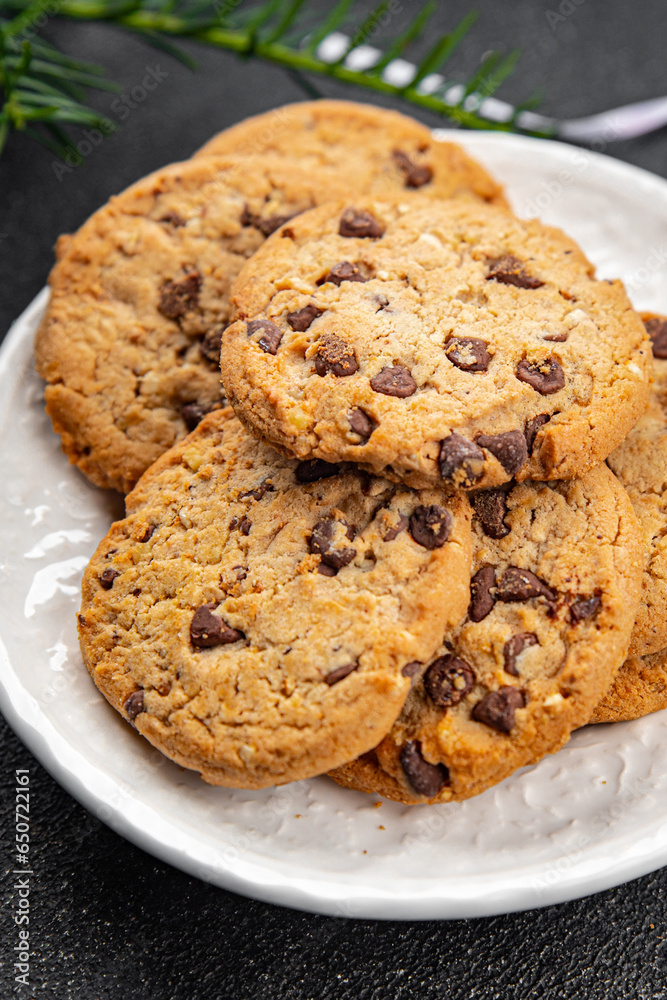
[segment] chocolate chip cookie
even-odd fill
[[[667,708],[667,647],[651,654],[639,657],[635,656],[627,659],[619,671],[609,690],[596,707],[590,720],[591,723],[600,723],[626,721],[643,717],[651,713]]]
[[[47,382],[45,403],[66,454],[95,484],[127,492],[151,463],[195,426],[202,415],[224,404],[219,368],[220,336],[229,316],[229,288],[244,263],[269,235],[296,213],[351,190],[349,179],[341,179],[334,168],[325,166],[316,171],[284,158],[267,155],[237,158],[208,157],[167,167],[138,182],[97,211],[75,235],[59,239],[57,261],[50,277],[51,299],[36,342],[37,368]],[[360,189],[370,182],[368,174],[356,178]]]
[[[84,660],[95,682],[110,703],[158,749],[183,766],[199,771],[208,782],[235,787],[257,788],[313,776],[369,750],[390,729],[408,693],[413,664],[434,654],[445,628],[461,620],[468,602],[471,549],[470,508],[464,495],[447,498],[442,491],[414,491],[344,466],[286,460],[249,436],[228,408],[206,415],[195,431],[158,460],[127,498],[127,517],[110,528],[84,575],[79,631]]]
[[[415,196],[411,199],[360,199],[319,207],[290,222],[289,233],[275,234],[244,267],[231,292],[236,321],[224,332],[221,357],[225,389],[238,415],[257,435],[295,457],[355,461],[373,472],[417,486],[493,487],[513,479],[566,479],[605,459],[645,409],[651,361],[648,337],[620,282],[595,281],[591,266],[574,242],[556,229],[517,219],[503,209],[466,199],[432,202]]]
[[[408,803],[458,801],[482,792],[517,769],[563,747],[573,729],[585,723],[625,657],[641,585],[641,537],[628,496],[604,464],[575,480],[551,484],[527,483],[474,496],[472,595],[467,620],[446,639],[437,656],[423,665],[401,715],[391,731],[372,753],[331,773],[339,783]]]
[[[195,156],[228,154],[263,155],[267,153],[290,158],[313,170],[332,167],[348,181],[348,190],[359,190],[359,177],[369,177],[369,191],[376,195],[418,191],[440,198],[446,198],[461,194],[472,194],[486,201],[505,204],[501,186],[455,143],[435,141],[430,130],[415,120],[397,112],[354,102],[324,99],[287,105],[248,119],[214,136]]]
[[[643,318],[650,337],[653,351],[653,379],[647,409],[625,439],[610,455],[607,462],[628,492],[643,534],[645,550],[642,596],[630,644],[630,655],[641,657],[663,650],[667,643],[667,318],[646,313]]]

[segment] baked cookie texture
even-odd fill
[[[589,722],[594,723],[619,722],[640,718],[657,711],[667,708],[667,648],[645,656],[628,658],[620,669],[609,690],[596,707]]]
[[[397,112],[355,102],[323,99],[287,105],[247,119],[213,137],[194,156],[230,154],[255,155],[273,154],[295,160],[313,170],[334,167],[347,181],[349,191],[359,190],[359,177],[369,177],[369,192],[375,195],[417,190],[439,198],[470,194],[496,204],[506,204],[501,186],[457,144],[435,140],[430,129],[413,119]]]
[[[271,155],[201,159],[166,167],[127,189],[94,214],[74,236],[61,237],[57,246],[57,262],[50,276],[51,300],[36,339],[37,368],[47,383],[46,406],[66,454],[96,485],[128,492],[149,465],[194,427],[203,414],[224,404],[219,368],[220,336],[229,318],[229,291],[233,279],[266,236],[295,214],[332,197],[342,197],[373,182],[370,173],[358,175],[355,185],[326,164],[315,171],[310,166]]]
[[[653,381],[646,410],[623,442],[612,452],[607,461],[629,494],[643,534],[645,550],[642,596],[630,644],[630,654],[635,657],[643,657],[664,649],[667,644],[667,318],[653,314],[643,314],[642,318],[650,335],[653,352]]]
[[[468,198],[437,202],[414,199],[358,199],[326,205],[303,214],[267,240],[238,276],[232,292],[233,324],[224,332],[221,359],[225,388],[236,413],[256,435],[296,457],[354,461],[374,472],[416,486],[492,487],[513,479],[567,479],[603,460],[619,444],[646,407],[651,362],[649,339],[620,282],[595,281],[592,266],[575,243],[560,231]]]
[[[113,525],[94,555],[84,577],[79,629],[83,657],[91,676],[108,701],[157,748],[180,765],[197,770],[211,784],[256,789],[316,775],[372,748],[391,727],[408,693],[414,664],[435,653],[445,629],[462,620],[468,602],[471,549],[470,508],[464,495],[447,497],[442,491],[416,491],[361,473],[356,468],[286,460],[249,436],[228,408],[206,415],[196,430],[158,460],[127,498],[127,518]]]
[[[525,483],[506,491],[493,489],[474,496],[472,597],[467,620],[446,639],[436,658],[425,665],[389,735],[370,754],[331,773],[338,783],[407,803],[456,801],[478,794],[520,768],[562,748],[573,729],[585,724],[625,658],[641,586],[641,538],[629,498],[611,472],[603,464],[576,480],[551,484]]]

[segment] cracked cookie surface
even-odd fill
[[[288,239],[274,234],[245,267],[232,288],[234,323],[224,332],[221,357],[225,389],[238,415],[259,436],[296,457],[354,461],[379,474],[417,486],[444,484],[461,488],[491,487],[513,479],[566,479],[605,459],[645,409],[651,361],[648,337],[620,282],[595,281],[592,267],[575,243],[558,230],[516,219],[506,211],[468,199],[434,202],[414,199],[360,199],[319,207],[291,221]]]
[[[467,620],[449,636],[436,658],[423,665],[396,725],[374,751],[331,773],[338,783],[407,803],[455,801],[473,796],[564,745],[573,729],[586,723],[625,657],[640,590],[640,533],[627,494],[604,464],[575,480],[553,484],[523,483],[510,490],[474,497],[472,597]]]
[[[394,111],[352,102],[323,99],[287,105],[245,120],[213,137],[195,156],[229,154],[274,154],[294,159],[314,170],[333,167],[347,180],[349,190],[359,190],[359,176],[368,177],[368,190],[375,195],[390,194],[395,191],[420,191],[442,199],[466,193],[502,205],[505,200],[500,185],[456,143],[436,141],[429,128],[409,117]]]
[[[127,518],[113,525],[85,571],[79,626],[82,654],[92,678],[110,703],[164,754],[216,785],[257,788],[313,776],[368,750],[390,729],[409,691],[411,665],[435,652],[444,629],[463,619],[468,601],[471,546],[470,508],[464,495],[448,497],[441,491],[415,491],[346,467],[287,460],[250,437],[228,408],[206,416],[195,431],[158,460],[127,498]]]

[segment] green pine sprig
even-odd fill
[[[381,41],[383,20],[391,17],[391,3],[383,0],[361,20],[354,15],[355,0],[339,0],[324,18],[305,0],[129,0],[0,0],[0,154],[11,130],[20,130],[40,140],[58,155],[76,163],[81,159],[65,127],[73,126],[109,129],[110,122],[85,104],[88,90],[118,90],[101,69],[65,55],[39,37],[40,27],[51,17],[110,22],[133,31],[150,43],[195,69],[194,60],[177,44],[186,38],[278,64],[297,77],[311,94],[313,85],[306,82],[311,75],[323,75],[380,93],[399,97],[411,104],[437,113],[465,128],[521,131],[516,120],[521,109],[535,105],[531,99],[515,109],[509,122],[490,121],[483,113],[483,99],[493,95],[515,68],[519,53],[491,53],[461,87],[457,101],[449,99],[453,81],[444,80],[444,71],[455,49],[473,26],[477,14],[470,13],[446,35],[437,38],[419,62],[411,82],[401,87],[387,81],[385,70],[393,60],[405,57],[410,47],[425,37],[438,0],[426,0],[409,25],[397,36]],[[334,31],[344,31],[351,41],[335,62],[326,62],[319,56],[320,43]],[[351,69],[347,58],[362,45],[371,42],[381,53],[374,65],[362,70]],[[434,74],[442,74],[443,81],[435,91],[424,92],[422,81]]]

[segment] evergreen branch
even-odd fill
[[[518,53],[492,53],[459,88],[456,101],[447,98],[452,84],[425,91],[423,81],[441,71],[478,17],[471,11],[451,32],[436,40],[416,67],[412,80],[402,87],[390,82],[389,68],[412,45],[425,37],[427,25],[437,7],[437,0],[426,0],[400,35],[377,47],[378,55],[372,67],[362,70],[351,68],[350,55],[377,35],[393,9],[390,0],[382,0],[360,21],[349,24],[355,0],[338,0],[320,25],[313,28],[314,12],[304,0],[143,0],[0,0],[0,153],[12,129],[27,131],[60,155],[72,156],[73,144],[61,126],[95,126],[107,120],[85,104],[87,90],[119,90],[105,75],[104,70],[67,56],[38,36],[37,27],[46,15],[85,21],[102,21],[130,29],[155,47],[195,69],[193,58],[178,45],[179,40],[188,39],[270,62],[282,67],[312,93],[311,75],[325,76],[379,93],[400,98],[468,128],[518,132],[518,114],[532,102],[517,106],[507,122],[499,123],[484,117],[484,102],[515,69]],[[321,45],[333,32],[347,30],[349,41],[336,61],[326,61],[320,55]],[[25,126],[27,122],[42,123],[43,133]]]

